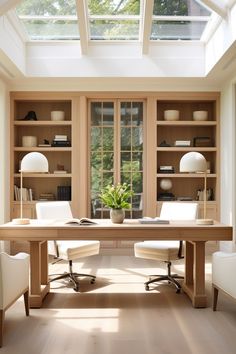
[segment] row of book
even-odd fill
[[[71,186],[58,186],[57,189],[57,200],[66,200],[70,201],[71,199]],[[22,190],[22,200],[25,201],[32,201],[34,200],[33,191],[31,188],[27,188],[23,187]],[[49,201],[55,200],[55,195],[52,193],[41,193],[38,200],[42,200]],[[21,199],[21,188],[16,185],[14,185],[14,200],[16,201],[20,201]]]
[[[33,199],[33,192],[31,188],[22,188],[22,200],[25,201],[32,201]],[[21,188],[16,185],[14,185],[14,197],[15,201],[20,201],[21,199]]]

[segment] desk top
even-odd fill
[[[213,225],[197,225],[195,221],[172,221],[168,224],[140,224],[136,219],[125,219],[124,224],[114,224],[108,219],[92,219],[97,223],[90,225],[65,224],[66,220],[31,220],[29,225],[16,225],[10,222],[0,226],[0,240],[17,240],[34,241],[57,240],[89,240],[93,239],[102,240],[132,240],[136,241],[145,240],[174,240],[197,241],[232,240],[233,228],[215,221]]]

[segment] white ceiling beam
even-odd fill
[[[4,14],[12,8],[18,5],[22,0],[0,0],[0,16],[4,15]]]
[[[88,53],[88,15],[87,11],[86,2],[85,0],[76,0],[77,13],[78,17],[78,22],[80,37],[81,53],[85,55]]]
[[[152,18],[153,12],[154,0],[144,0],[143,18],[142,33],[141,38],[142,36],[142,54],[148,54],[150,39],[151,30],[152,24]]]
[[[223,18],[226,18],[227,16],[227,9],[225,5],[224,5],[222,1],[218,0],[202,0],[200,1],[213,11]]]

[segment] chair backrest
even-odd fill
[[[53,202],[40,202],[36,203],[36,210],[37,218],[40,219],[58,219],[73,218],[69,202],[67,201],[57,201]]]
[[[68,201],[56,201],[54,202],[40,202],[36,203],[36,214],[38,219],[64,219],[69,218],[69,219],[73,218],[72,212]],[[57,248],[56,241],[48,241],[48,253],[50,254],[58,257],[58,252]]]
[[[173,202],[163,202],[160,214],[160,218],[170,220],[194,220],[197,218],[198,204],[199,203]]]

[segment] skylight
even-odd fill
[[[79,39],[79,31],[77,14],[76,9],[76,0],[60,0],[56,1],[46,0],[24,0],[16,9],[17,15],[23,24],[28,35],[31,40],[70,40]]]
[[[203,32],[210,18],[211,12],[198,2],[194,0],[154,0],[153,17],[151,35],[150,39],[155,40],[159,39],[162,40],[200,40]]]
[[[83,39],[88,42],[109,41],[143,41],[143,29],[145,28],[144,17],[151,25],[148,35],[150,40],[154,41],[159,40],[200,40],[209,21],[213,12],[208,9],[200,0],[150,0],[153,5],[153,11],[149,10],[150,14],[145,13],[148,1],[140,0],[34,0],[23,0],[16,9],[16,13],[26,32],[29,40],[33,41],[38,40],[45,41],[52,40],[79,40],[83,35]]]

